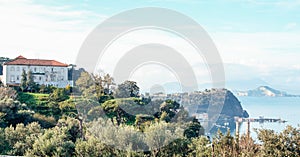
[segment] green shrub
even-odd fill
[[[67,91],[63,88],[58,88],[54,90],[49,96],[49,100],[52,101],[61,102],[65,100],[69,99],[69,97]]]
[[[33,116],[33,120],[38,122],[43,128],[50,128],[55,126],[56,125],[56,121],[54,117],[48,117],[44,115],[37,113],[36,112]]]

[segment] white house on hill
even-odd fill
[[[20,85],[22,76],[23,69],[27,74],[30,69],[32,73],[34,78],[34,82],[41,85],[50,85],[62,88],[66,87],[68,84],[72,86],[72,81],[68,81],[68,65],[54,60],[31,59],[28,59],[22,56],[18,56],[18,57],[14,59],[3,64],[3,72],[2,81],[5,85],[12,86],[16,86]]]

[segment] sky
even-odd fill
[[[27,58],[54,59],[69,64],[74,63],[82,43],[91,31],[104,20],[123,11],[143,7],[162,7],[177,11],[190,17],[200,24],[208,33],[214,42],[222,58],[225,68],[226,81],[230,82],[235,81],[247,84],[251,80],[265,82],[273,87],[293,93],[300,94],[300,38],[300,0],[269,0],[265,1],[259,0],[212,0],[208,1],[192,0],[139,0],[135,1],[123,0],[108,1],[76,0],[45,1],[39,0],[0,0],[0,56],[12,58],[22,55]],[[195,72],[199,84],[211,82],[209,73],[202,58],[193,55],[194,50],[183,40],[167,33],[153,30],[143,30],[130,33],[123,36],[108,49],[103,63],[99,65],[99,69],[109,73],[113,71],[113,66],[124,52],[137,45],[154,41],[175,46],[177,50],[184,51],[184,55],[191,64]],[[147,65],[134,71],[132,79],[138,81],[144,90],[149,89],[154,84],[162,84],[176,81],[176,76],[163,67],[155,65]]]

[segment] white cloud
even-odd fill
[[[117,61],[130,50],[135,47],[139,45],[150,43],[157,43],[165,45],[170,47],[176,50],[177,51],[192,65],[199,63],[203,63],[204,61],[194,48],[187,42],[183,39],[178,36],[175,35],[170,33],[158,30],[148,29],[142,29],[144,30],[139,30],[132,32],[129,33],[121,37],[117,40],[112,43],[106,51],[101,61],[103,65],[98,66],[100,67],[109,68],[115,67],[110,65],[116,64]],[[114,56],[113,58],[110,56]]]
[[[35,57],[43,58],[56,59],[68,63],[72,63],[74,60],[80,46],[85,37],[89,32],[104,16],[83,10],[70,10],[68,6],[50,7],[33,3],[31,0],[18,0],[16,1],[0,1],[0,19],[1,23],[0,38],[1,46],[0,48],[1,56],[4,56],[13,58],[21,54],[29,58],[37,58]]]
[[[287,0],[283,1],[276,1],[275,4],[277,6],[286,8],[291,9],[292,8],[296,8],[300,6],[300,0]]]
[[[289,23],[285,26],[286,31],[287,30],[290,30],[296,28],[297,27],[297,23],[293,22]]]
[[[300,32],[268,32],[246,33],[220,32],[215,33],[211,33],[212,37],[216,44],[223,59],[227,63],[232,63],[250,65],[255,66],[263,64],[274,66],[280,65],[281,66],[290,66],[298,63],[298,58],[300,58],[300,47],[299,43],[300,39]]]
[[[298,7],[300,4],[300,0],[271,0],[267,1],[257,0],[248,0],[244,1],[244,2],[255,5],[262,5],[267,6],[265,5],[271,6],[269,5],[273,6],[276,6],[282,8],[290,9]]]
[[[0,0],[0,22],[1,20],[0,39],[1,44],[0,51],[0,56],[10,57],[12,58],[21,54],[29,58],[41,58],[56,59],[63,62],[69,63],[73,63],[80,47],[85,38],[90,32],[105,16],[86,10],[71,10],[69,6],[50,7],[33,3],[31,0],[24,0],[10,1]],[[299,75],[293,72],[299,72],[300,44],[300,32],[262,32],[248,33],[226,32],[209,32],[217,46],[224,62],[244,66],[243,68],[226,68],[232,71],[225,72],[230,79],[242,77],[252,77],[256,76],[267,79],[275,84],[280,84],[280,82],[291,82],[299,81]],[[150,31],[145,33],[138,32],[131,34],[119,40],[119,44],[111,45],[107,58],[105,60],[108,66],[99,66],[107,72],[111,72],[111,68],[122,54],[137,45],[150,42],[159,43],[163,43],[180,51],[192,66],[199,82],[205,82],[210,81],[210,76],[205,66],[198,66],[205,62],[193,49],[190,45],[178,37],[163,34],[163,33]],[[140,69],[133,78],[143,80],[146,76],[150,82],[145,81],[144,87],[157,82],[161,83],[174,81],[174,77],[164,69],[152,71],[148,68],[144,69],[150,73],[143,74]],[[297,27],[297,23],[291,22],[284,27],[288,30]],[[234,31],[229,23],[228,26],[221,26],[223,31]],[[290,3],[298,3],[298,1],[290,1]],[[282,6],[288,5],[281,3]]]

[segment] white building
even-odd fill
[[[41,85],[50,85],[62,88],[66,87],[68,84],[72,86],[72,81],[68,81],[68,65],[54,60],[31,59],[28,59],[22,56],[20,56],[16,58],[3,64],[3,72],[2,81],[4,85],[11,86],[16,86],[20,85],[22,77],[22,73],[24,69],[27,74],[30,69],[32,73],[34,78],[34,82]]]

